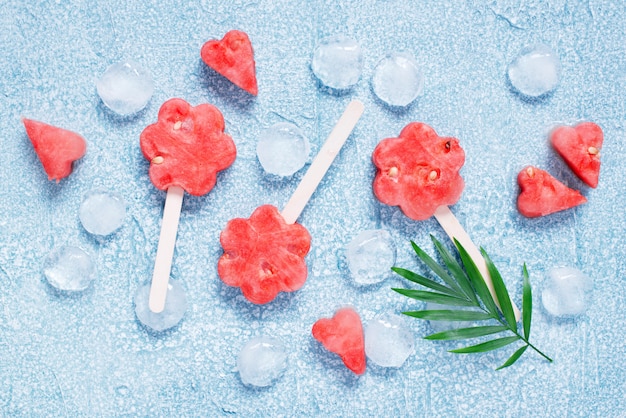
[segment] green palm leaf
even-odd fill
[[[417,284],[424,286],[436,291],[460,298],[465,297],[463,293],[457,292],[435,281],[420,275],[408,270],[402,268],[392,267],[392,271],[393,271],[401,276],[406,279]]]
[[[431,234],[431,239],[449,271],[455,279],[462,291],[469,299],[474,301],[477,306],[478,304],[475,293],[467,276],[461,266],[448,250],[433,236]]]
[[[462,306],[466,306],[470,307],[475,306],[473,302],[444,294],[419,290],[396,288],[391,288],[396,292],[413,299],[420,300],[426,302],[435,303],[443,305]]]
[[[532,293],[529,280],[528,272],[525,263],[523,269],[523,286],[522,309],[522,318],[524,334],[524,337],[528,340],[530,336],[531,323],[532,317]]]
[[[519,336],[512,336],[510,337],[504,337],[492,340],[482,343],[458,349],[448,350],[453,353],[459,353],[463,354],[470,353],[480,353],[494,350],[505,346],[520,340]]]
[[[478,296],[482,301],[486,309],[495,316],[499,311],[480,272],[472,259],[460,242],[455,239],[454,241],[457,248],[466,272]]]
[[[428,320],[455,321],[480,321],[489,319],[493,319],[491,315],[487,313],[479,311],[461,310],[423,310],[419,311],[411,311],[403,312],[403,314],[413,317]]]
[[[513,355],[502,365],[495,370],[499,370],[510,366],[516,362],[526,350],[529,346],[530,345],[524,345],[513,353]]]
[[[446,270],[420,248],[414,243],[416,242],[411,241],[412,246],[415,252],[420,259],[425,264],[438,276],[447,284],[456,291],[463,292],[459,286],[455,280],[446,272]]]
[[[485,251],[481,247],[481,253],[486,263],[494,288],[502,314],[512,330],[517,332],[517,323],[511,302],[510,297],[503,280],[499,272],[490,258]]]
[[[425,339],[432,340],[456,340],[480,337],[497,333],[508,330],[507,327],[499,325],[494,325],[492,326],[480,326],[454,329],[436,333],[425,337]]]

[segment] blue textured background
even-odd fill
[[[407,2],[403,0],[327,1],[224,0],[218,1],[43,1],[1,0],[0,5],[0,183],[5,188],[0,199],[0,415],[35,416],[192,415],[495,416],[616,416],[625,411],[626,305],[625,208],[626,8],[620,0],[466,0]],[[513,367],[497,372],[493,370],[512,350],[468,357],[446,353],[452,344],[423,341],[430,325],[409,319],[416,336],[416,353],[397,371],[369,366],[365,375],[357,379],[310,337],[311,324],[343,304],[354,304],[366,323],[378,314],[417,307],[388,289],[404,283],[393,277],[376,288],[355,288],[347,278],[343,248],[361,229],[388,228],[399,246],[397,265],[419,269],[408,244],[411,238],[430,250],[429,233],[445,238],[435,221],[414,222],[376,201],[370,189],[374,171],[369,157],[379,139],[397,135],[404,125],[416,119],[430,124],[442,135],[458,137],[467,154],[464,195],[453,209],[472,237],[493,256],[518,304],[521,297],[521,264],[527,262],[534,290],[534,342],[556,360],[550,365],[530,351]],[[255,156],[255,141],[262,128],[286,119],[299,125],[312,140],[313,156],[350,99],[358,98],[366,104],[366,113],[299,220],[313,235],[308,281],[302,290],[261,307],[248,304],[237,289],[224,287],[216,276],[220,231],[231,217],[247,217],[261,203],[284,205],[303,173],[280,182],[265,176]],[[239,150],[236,163],[218,177],[218,184],[208,196],[185,198],[172,273],[188,291],[189,309],[180,326],[159,336],[148,333],[135,319],[132,300],[137,286],[150,278],[165,195],[150,184],[138,140],[140,131],[155,120],[161,102],[179,96],[195,105],[207,101],[220,107]],[[584,120],[596,121],[606,132],[599,188],[587,189],[566,167],[547,143],[547,133],[557,124],[571,124]],[[245,29],[254,43],[260,94],[253,99],[205,68],[198,55],[202,43],[233,28]],[[119,119],[105,108],[95,92],[95,80],[111,64],[125,58],[136,60],[153,73],[157,91],[147,108],[133,119]],[[335,33],[353,36],[365,49],[363,80],[349,93],[337,96],[319,88],[308,64],[318,39]],[[521,217],[515,209],[517,171],[527,164],[538,165],[587,196],[588,204],[534,221]],[[80,132],[88,141],[88,151],[67,180],[49,183],[19,120],[21,115]],[[372,96],[369,81],[376,62],[392,50],[408,50],[425,66],[425,96],[403,112],[388,109]],[[505,77],[506,66],[522,48],[539,41],[555,48],[563,65],[562,81],[552,96],[535,104],[523,101],[510,90]],[[551,320],[541,309],[539,296],[549,267],[561,264],[576,266],[595,279],[594,303],[587,314],[575,320]],[[100,275],[92,289],[73,298],[56,295],[41,276],[41,261],[55,245],[77,244],[94,254]],[[247,339],[263,333],[282,339],[290,349],[290,369],[273,387],[260,390],[243,387],[236,371],[236,357]],[[124,228],[108,239],[96,240],[83,231],[76,216],[82,195],[97,186],[119,191],[129,204]]]

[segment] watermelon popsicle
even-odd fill
[[[423,123],[414,122],[407,125],[397,138],[386,138],[379,143],[373,152],[372,159],[377,171],[373,186],[375,196],[383,203],[394,206],[399,206],[404,214],[413,220],[424,220],[434,216],[449,237],[458,240],[467,251],[481,273],[495,301],[497,297],[484,259],[476,246],[448,206],[458,202],[464,188],[464,182],[459,172],[465,161],[465,155],[456,138],[438,136],[434,129]],[[518,308],[512,303],[517,320],[521,316]]]
[[[281,292],[291,292],[302,288],[307,276],[307,268],[304,258],[310,248],[310,235],[304,226],[295,222],[352,131],[363,112],[365,106],[359,101],[355,100],[350,103],[325,142],[282,212],[270,205],[262,205],[255,210],[249,219],[237,218],[230,220],[220,235],[220,239],[224,252],[218,262],[218,273],[222,281],[227,285],[240,288],[245,298],[256,304],[270,303]]]
[[[219,109],[209,104],[203,104],[193,107],[182,99],[175,98],[167,101],[160,108],[157,122],[146,127],[140,136],[140,145],[144,157],[150,161],[149,176],[154,186],[167,192],[158,246],[149,297],[149,307],[152,312],[159,313],[164,310],[181,208],[185,191],[194,196],[201,196],[209,192],[215,185],[217,172],[225,169],[233,163],[236,157],[236,147],[231,137],[224,133],[224,119]]]

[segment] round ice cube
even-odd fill
[[[163,331],[173,327],[179,323],[187,310],[187,300],[185,291],[179,283],[175,280],[169,280],[164,310],[159,313],[152,312],[149,307],[149,296],[151,284],[149,283],[143,285],[138,288],[134,299],[136,316],[142,324],[156,331]]]
[[[154,84],[151,75],[143,68],[139,65],[131,61],[125,61],[111,65],[100,78],[96,83],[97,91],[104,104],[113,111],[124,116],[133,114],[138,112],[144,108],[152,96],[154,91]]]
[[[402,107],[407,106],[411,103],[419,96],[423,94],[424,84],[424,77],[422,69],[412,55],[405,53],[394,53],[386,56],[376,66],[372,80],[372,88],[376,96],[381,100],[389,105]]]
[[[290,176],[302,168],[305,164],[309,156],[310,148],[309,142],[300,129],[295,125],[290,123],[282,122],[274,125],[262,131],[257,143],[257,156],[264,170],[268,173],[280,176]]]
[[[361,48],[355,40],[344,36],[340,35],[322,39],[319,43],[315,50],[312,58],[311,67],[314,74],[325,86],[335,89],[346,89],[351,87],[359,81],[363,66],[363,56]]]
[[[536,46],[524,49],[508,66],[508,78],[515,90],[523,95],[531,97],[538,97],[548,93],[555,89],[559,81],[560,75],[560,62],[558,57],[550,47],[541,44]]]
[[[84,196],[79,209],[79,218],[86,231],[92,234],[104,236],[108,235],[120,228],[123,223],[126,212],[126,205],[123,198],[117,193],[104,190],[95,190],[89,192]]]
[[[548,275],[548,279],[542,292],[542,303],[546,311],[554,316],[574,316],[584,313],[588,308],[592,302],[593,280],[579,270],[571,267],[556,267],[549,270]]]
[[[270,337],[260,336],[252,339],[245,344],[240,353],[237,362],[237,366],[241,379],[244,384],[262,387],[269,386],[283,374],[287,367],[288,354],[285,347],[279,340]]]
[[[412,331],[406,326],[404,318],[394,314],[383,314],[374,320],[368,323],[364,333],[365,343],[365,351],[368,358],[376,364],[382,367],[392,367],[396,368],[401,367],[406,360],[414,351],[415,337]]]
[[[89,287],[95,279],[96,273],[95,265],[90,255],[79,247],[73,246],[61,246],[50,252],[44,261],[43,272],[49,284],[58,289],[64,291],[82,291]]]
[[[383,281],[389,276],[396,259],[396,246],[389,232],[385,230],[366,230],[359,233],[346,247],[346,258],[351,277],[358,285],[369,285],[379,283]]]

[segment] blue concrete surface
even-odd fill
[[[626,9],[620,0],[465,0],[408,2],[403,0],[288,1],[284,0],[36,1],[2,0],[0,10],[0,182],[4,189],[0,202],[0,415],[9,416],[453,416],[620,416],[626,408],[626,314],[625,210]],[[403,284],[397,277],[371,288],[353,287],[348,277],[343,248],[361,229],[388,228],[398,247],[398,265],[419,270],[408,241],[412,239],[431,251],[428,233],[446,239],[436,221],[411,222],[398,209],[383,206],[373,198],[371,153],[379,139],[397,135],[410,120],[429,123],[442,135],[458,137],[468,156],[462,172],[467,188],[453,209],[474,240],[490,252],[518,304],[521,298],[521,265],[527,263],[534,291],[533,341],[555,360],[551,365],[530,351],[512,368],[494,372],[511,350],[476,356],[456,356],[445,351],[455,344],[421,340],[431,330],[428,324],[408,319],[416,337],[416,351],[400,370],[385,370],[371,366],[357,379],[310,337],[313,322],[344,304],[354,305],[366,323],[379,314],[419,307],[388,289]],[[281,120],[295,123],[310,137],[314,154],[351,98],[365,102],[365,114],[299,220],[312,234],[308,281],[301,290],[260,308],[247,303],[238,290],[223,286],[216,274],[216,262],[221,253],[218,236],[228,219],[247,216],[263,202],[283,207],[303,173],[279,182],[264,175],[254,151],[259,131]],[[238,157],[208,196],[185,198],[172,273],[187,291],[190,308],[179,327],[159,335],[147,332],[134,317],[133,298],[138,285],[150,279],[165,194],[151,185],[137,139],[144,126],[154,122],[161,102],[178,96],[194,104],[208,102],[219,106],[238,148]],[[546,140],[551,127],[586,120],[600,124],[606,133],[599,188],[586,188],[556,155]],[[206,68],[198,56],[202,44],[236,27],[249,33],[256,55],[260,95],[252,99]],[[348,93],[336,94],[320,89],[308,66],[316,41],[333,33],[351,35],[363,45],[366,60],[362,80]],[[157,88],[147,108],[134,118],[117,118],[98,99],[94,81],[110,65],[122,59],[134,59],[152,72]],[[22,115],[79,132],[88,140],[88,151],[67,180],[49,183],[19,120]],[[586,195],[588,204],[541,219],[524,219],[515,208],[517,172],[527,164],[537,165]],[[373,97],[369,82],[375,63],[389,51],[410,51],[425,68],[425,95],[404,111],[389,109]],[[523,47],[540,41],[552,47],[562,60],[562,79],[554,94],[538,102],[526,102],[510,90],[505,75],[506,66]],[[595,280],[594,303],[584,316],[571,320],[553,320],[540,307],[540,293],[548,268],[563,264],[580,268]],[[56,295],[42,277],[41,262],[53,247],[64,244],[76,244],[94,254],[99,275],[93,288],[77,296]],[[236,371],[237,353],[250,338],[263,334],[282,339],[290,349],[289,370],[274,386],[260,390],[244,387]],[[128,203],[128,216],[122,229],[107,239],[95,240],[80,227],[77,208],[83,195],[94,188],[118,190]]]

